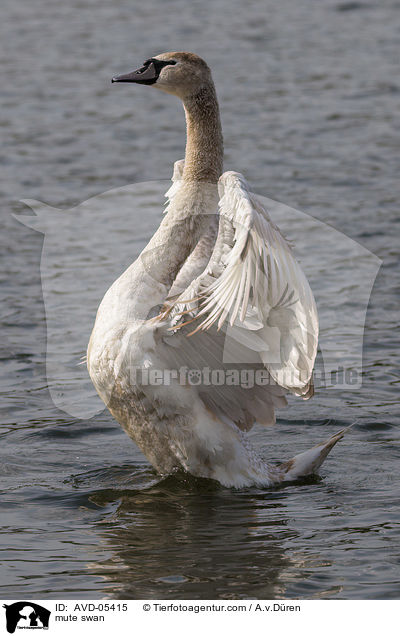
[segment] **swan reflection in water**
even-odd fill
[[[283,509],[278,494],[231,493],[212,483],[183,474],[168,477],[145,490],[121,494],[116,511],[96,528],[113,554],[109,560],[88,565],[93,574],[101,574],[108,582],[104,589],[114,598],[246,598],[250,596],[262,598],[279,598],[285,591],[279,580],[281,573],[291,564],[281,543],[294,534],[287,530],[285,521],[279,516]],[[103,495],[96,495],[94,501],[100,503]]]
[[[162,479],[144,465],[140,469],[137,464],[76,476],[75,486],[88,492],[98,521],[92,524],[92,531],[98,534],[96,559],[87,564],[87,570],[95,577],[101,576],[101,594],[117,599],[164,598],[200,599],[259,598],[280,599],[297,597],[298,585],[312,597],[327,593],[326,586],[314,581],[307,586],[308,576],[320,558],[311,545],[307,553],[296,544],[300,532],[293,527],[290,501],[296,491],[302,498],[317,487],[325,488],[318,476],[307,477],[295,484],[267,490],[254,488],[235,491],[222,487],[215,481],[195,478],[182,471]],[[329,560],[324,556],[324,567],[329,567]],[[98,491],[99,480],[105,485]]]

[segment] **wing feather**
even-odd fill
[[[252,394],[234,386],[236,393],[220,387],[209,387],[200,389],[207,407],[228,417],[244,428],[255,418],[265,423],[273,420],[273,408],[285,402],[281,388],[291,391],[307,399],[312,393],[312,372],[316,354],[318,337],[318,320],[314,297],[307,281],[293,254],[292,248],[239,173],[227,172],[220,178],[219,228],[218,235],[207,267],[168,308],[168,324],[173,333],[168,337],[179,341],[180,362],[190,360],[202,365],[223,368],[227,357],[241,368],[252,360],[254,368],[266,368],[271,378],[270,386],[259,387]],[[228,348],[224,339],[230,340]]]

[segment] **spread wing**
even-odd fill
[[[307,398],[312,395],[312,371],[316,354],[318,335],[318,321],[314,298],[308,283],[288,243],[255,196],[251,193],[242,175],[229,171],[220,178],[219,185],[221,198],[218,234],[207,266],[178,297],[168,299],[162,317],[168,326],[169,335],[165,334],[164,341],[174,359],[192,368],[208,366],[212,369],[237,369],[240,373],[253,368],[264,380],[249,389],[236,385],[229,386],[199,385],[198,390],[207,406],[220,416],[227,416],[243,428],[248,428],[254,420],[270,424],[274,419],[274,406],[283,406],[285,389]],[[261,371],[266,370],[268,378],[267,383]]]

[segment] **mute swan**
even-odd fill
[[[185,159],[176,163],[166,213],[157,231],[136,261],[113,283],[100,304],[88,347],[88,370],[97,391],[113,415],[158,471],[164,475],[181,468],[195,476],[212,478],[229,487],[240,487],[255,484],[270,485],[315,472],[344,432],[340,432],[324,442],[280,465],[266,464],[246,440],[245,433],[256,422],[267,425],[275,422],[274,408],[286,405],[285,393],[292,392],[306,399],[312,396],[312,371],[317,350],[318,322],[314,298],[308,283],[287,242],[254,195],[241,174],[223,171],[223,143],[217,98],[210,70],[199,56],[186,52],[169,52],[149,59],[136,71],[115,77],[111,81],[151,85],[182,99],[186,117],[187,135]]]

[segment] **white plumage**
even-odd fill
[[[147,61],[140,70],[115,80],[150,84],[181,97],[186,111],[188,138],[185,160],[175,163],[173,183],[167,194],[169,201],[160,227],[139,257],[109,289],[100,305],[88,349],[88,368],[97,391],[113,414],[160,473],[183,469],[197,476],[216,479],[225,485],[238,487],[255,483],[268,485],[314,472],[343,433],[279,466],[268,465],[250,446],[244,434],[256,422],[266,425],[275,422],[275,408],[286,405],[285,394],[290,391],[306,399],[312,396],[312,372],[318,343],[318,320],[313,294],[289,244],[238,172],[222,173],[222,140],[217,103],[209,69],[199,57],[187,53],[167,53]]]
[[[178,313],[185,313],[197,318],[199,323],[190,335],[209,328],[215,324],[221,329],[225,323],[230,325],[229,335],[249,349],[258,353],[261,361],[278,384],[300,395],[308,395],[318,340],[318,321],[314,298],[308,283],[288,243],[255,196],[250,193],[247,183],[239,173],[227,172],[222,175],[219,181],[219,207],[220,215],[218,236],[208,265],[204,272],[196,278],[174,303]],[[177,190],[170,189],[169,196],[174,195]],[[193,302],[184,301],[188,299],[197,299]]]

